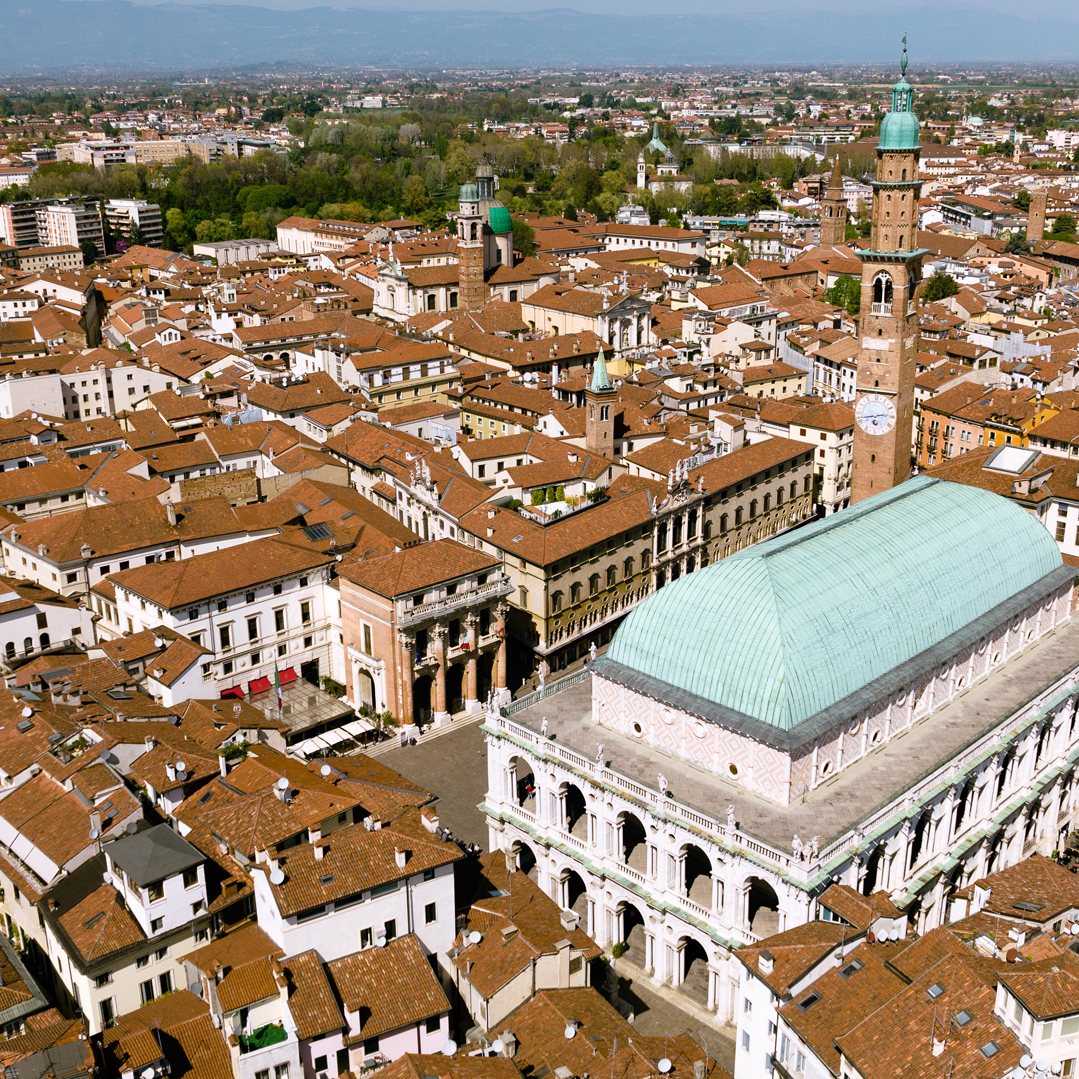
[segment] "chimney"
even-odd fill
[[[155,745],[155,737],[151,734],[146,735],[144,740],[147,752],[153,749]]]
[[[89,559],[92,554],[92,550],[89,545],[84,544],[81,548],[80,552],[82,559]]]
[[[408,860],[409,851],[395,847],[395,861],[398,868],[404,868]]]
[[[90,821],[92,830],[96,831],[100,837],[101,827],[101,813],[95,810],[90,813]]]
[[[314,857],[317,862],[323,860],[325,849],[325,844],[320,840],[313,842]]]
[[[227,777],[228,773],[228,761],[223,753],[218,753],[219,768],[219,772],[222,778]]]
[[[169,525],[174,527],[177,523],[177,516],[175,504],[170,500],[166,505]]]
[[[510,1031],[506,1031],[501,1034],[499,1039],[503,1044],[505,1056],[511,1058],[515,1056],[517,1050],[518,1044],[516,1037]]]
[[[945,1045],[944,1039],[936,1036],[934,1036],[932,1042],[932,1053],[934,1057],[942,1055],[944,1051]]]
[[[310,843],[316,844],[322,839],[321,827],[317,825],[308,829]]]
[[[167,779],[170,781],[176,781],[176,770],[174,762],[170,761],[165,764]]]
[[[764,950],[758,954],[758,966],[761,974],[769,975],[773,972],[774,966],[774,957],[771,952]]]
[[[579,916],[575,911],[568,909],[562,909],[560,912],[560,920],[562,928],[567,931],[575,930],[578,926]]]
[[[696,1060],[693,1065],[694,1071],[694,1079],[705,1079],[707,1072],[707,1063],[703,1060]]]
[[[213,973],[215,984],[220,983],[224,975],[224,970],[223,966],[219,960],[215,960],[213,967]]]

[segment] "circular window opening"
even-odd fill
[[[1031,641],[1034,636],[1034,630],[1028,630],[1025,637],[1025,641]]]
[[[995,665],[1000,659],[1000,653],[998,652],[993,654],[991,662]]]
[[[959,678],[957,684],[957,688],[962,689],[966,685],[966,680],[965,676]]]
[[[674,715],[670,709],[664,709],[662,716],[663,722],[667,725],[673,724],[674,720]]]
[[[879,730],[875,730],[872,735],[870,740],[872,745],[878,745],[882,739],[882,732]]]
[[[733,777],[737,777],[739,774],[739,769],[737,765],[733,762],[728,764],[728,768],[729,774]]]
[[[832,761],[826,761],[821,765],[820,772],[822,777],[829,775],[832,770]]]
[[[703,738],[706,732],[706,728],[704,724],[698,721],[694,726],[694,733],[699,738]]]
[[[643,730],[641,725],[639,722],[635,722],[633,725],[634,734],[639,737],[643,734]]]

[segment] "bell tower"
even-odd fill
[[[921,188],[919,177],[919,123],[913,111],[913,89],[904,77],[907,65],[906,38],[904,34],[900,81],[893,88],[892,110],[882,119],[874,185],[870,249],[858,252],[862,265],[860,314],[858,322],[859,348],[856,385],[854,447],[851,499],[852,504],[908,480],[911,471],[917,318],[914,309],[914,293],[922,275],[922,261],[928,250],[917,248],[918,201]]]
[[[844,243],[846,239],[847,204],[843,188],[843,180],[838,156],[824,197],[821,201],[821,223],[820,246],[836,246]]]
[[[585,441],[587,452],[613,459],[614,409],[617,396],[610,382],[602,346],[600,347],[593,369],[589,387],[585,391],[586,426]]]

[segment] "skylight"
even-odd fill
[[[854,959],[852,962],[842,969],[841,974],[842,978],[848,978],[863,968],[864,964],[860,959]]]
[[[991,1040],[979,1048],[981,1052],[986,1058],[991,1058],[997,1054],[1000,1050],[999,1046],[995,1041]]]
[[[963,1009],[954,1015],[954,1021],[958,1027],[963,1027],[972,1021],[972,1016],[967,1010]]]
[[[796,1005],[803,1011],[807,1011],[810,1007],[821,999],[820,993],[812,992],[800,1002]]]
[[[944,993],[944,987],[939,983],[935,983],[927,989],[928,996],[932,999],[936,999]]]

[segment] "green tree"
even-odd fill
[[[1054,222],[1054,226],[1050,236],[1055,239],[1059,239],[1071,242],[1075,242],[1075,237],[1077,222],[1075,216],[1067,212],[1058,214]]]
[[[581,95],[580,96],[578,102],[579,107],[584,108],[592,108],[594,103],[594,97],[592,93],[586,93]]]
[[[189,240],[190,234],[182,212],[176,206],[166,210],[165,221],[165,233],[163,241],[163,245],[166,249],[175,250],[182,248]]]
[[[1031,198],[1030,192],[1022,188],[1011,200],[1013,205],[1025,212],[1029,209]]]
[[[282,123],[285,114],[282,108],[271,107],[264,110],[261,115],[262,122],[270,124]]]
[[[939,271],[927,280],[922,299],[927,303],[936,302],[959,293],[959,287],[953,276]]]
[[[512,218],[513,229],[513,245],[515,250],[524,258],[532,257],[536,252],[536,236],[535,231],[525,220],[516,217]]]
[[[828,301],[836,306],[844,308],[850,315],[857,315],[860,309],[860,302],[861,286],[859,281],[849,274],[841,276],[826,294]]]
[[[407,212],[414,215],[421,213],[427,209],[430,201],[426,185],[423,178],[413,174],[405,180],[402,190],[402,204]]]
[[[84,265],[90,265],[96,262],[99,256],[99,252],[95,242],[88,240],[84,240],[79,245],[83,258]]]
[[[1025,231],[1017,231],[1011,234],[1006,242],[1004,251],[1011,254],[1031,255],[1031,247],[1027,240]]]

